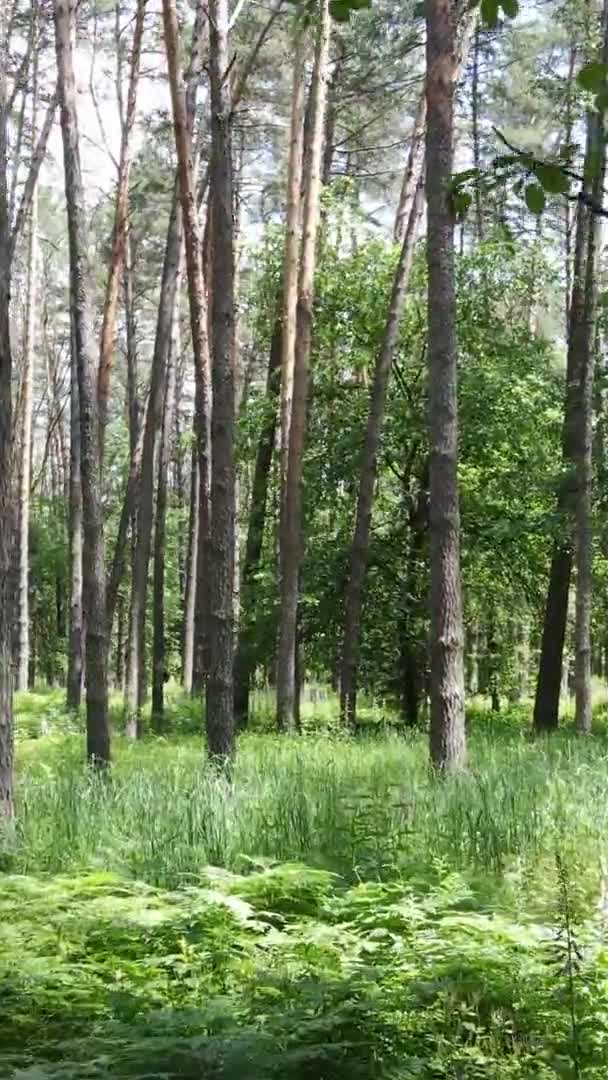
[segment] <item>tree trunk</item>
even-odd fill
[[[83,514],[80,463],[81,457],[80,434],[80,419],[78,395],[78,380],[74,334],[72,335],[70,400],[70,470],[69,493],[69,548],[70,570],[70,606],[67,687],[66,702],[68,708],[76,710],[80,709],[83,680]]]
[[[471,94],[473,158],[474,168],[481,172],[481,155],[479,125],[480,94],[479,85],[480,35],[480,29],[477,25],[474,36],[472,84]],[[482,241],[484,237],[484,230],[481,183],[476,183],[474,187],[475,209],[475,221],[476,237],[478,241]]]
[[[348,583],[346,591],[340,686],[340,706],[342,719],[353,729],[356,722],[356,687],[360,642],[360,631],[363,591],[368,559],[374,489],[377,471],[377,457],[383,425],[390,371],[397,343],[423,203],[423,189],[419,174],[417,189],[394,277],[390,304],[382,342],[376,361],[365,438],[361,458],[355,525],[351,547]],[[424,164],[420,159],[420,170]]]
[[[195,441],[192,448],[188,540],[188,546],[186,564],[186,577],[183,607],[182,661],[182,684],[187,693],[192,693],[196,598],[199,512],[199,490],[198,457],[195,429]]]
[[[427,254],[428,272],[428,345],[429,367],[430,465],[431,671],[431,723],[430,744],[431,760],[436,768],[445,770],[460,766],[464,762],[465,748],[462,596],[460,570],[460,530],[457,467],[457,365],[454,264],[454,223],[449,196],[453,158],[455,42],[455,14],[450,0],[427,0],[427,96],[426,183],[428,214]]]
[[[126,691],[126,732],[129,738],[137,738],[140,729],[141,714],[146,688],[145,659],[145,636],[146,608],[154,513],[154,493],[167,378],[167,369],[179,273],[182,227],[181,211],[175,191],[167,235],[148,399],[144,425],[137,506],[137,529],[131,587],[130,626]]]
[[[103,517],[100,499],[99,424],[96,387],[96,366],[93,346],[87,256],[86,212],[80,162],[78,128],[71,34],[71,7],[67,0],[54,0],[58,76],[60,96],[70,259],[70,293],[78,377],[79,396],[84,543],[83,558],[83,586],[86,617],[86,653],[87,751],[90,760],[97,764],[107,764],[110,757],[110,735],[108,721],[107,642]]]
[[[168,364],[167,380],[158,467],[156,514],[154,537],[152,685],[152,703],[151,720],[153,730],[160,734],[164,726],[164,693],[166,660],[165,655],[165,619],[164,608],[166,521],[168,469],[170,458],[176,371],[180,351],[179,330],[179,301],[174,309],[173,332]]]
[[[208,607],[209,575],[208,570],[211,475],[211,386],[206,289],[203,268],[203,243],[199,220],[192,146],[192,135],[194,115],[194,102],[187,100],[180,59],[177,20],[174,0],[163,0],[163,20],[171,93],[178,167],[179,190],[184,223],[191,330],[195,364],[196,390],[196,434],[198,453],[199,491],[199,517],[197,555],[197,566],[199,665],[198,670],[201,681],[204,667],[204,642],[208,627]],[[202,26],[198,25],[197,33],[198,41],[202,40]]]
[[[132,42],[131,60],[126,112],[121,118],[121,140],[114,219],[112,232],[110,265],[106,285],[102,322],[98,376],[98,392],[100,435],[100,457],[103,462],[105,431],[108,421],[108,403],[115,339],[116,318],[120,283],[122,277],[126,246],[130,165],[130,143],[135,117],[136,104],[145,13],[147,0],[138,0]]]
[[[403,246],[409,229],[424,168],[425,148],[424,144],[426,127],[426,97],[424,92],[420,95],[411,136],[407,163],[404,173],[397,212],[393,232],[394,242]]]
[[[593,477],[593,421],[595,354],[595,343],[598,285],[597,277],[601,245],[601,220],[597,214],[589,214],[587,251],[578,398],[575,445],[576,493],[575,538],[576,590],[575,643],[575,722],[577,730],[584,735],[590,733],[592,724],[591,648],[591,632],[593,573],[592,497]],[[606,165],[606,152],[603,113],[596,111],[588,113],[587,166],[585,170],[594,202],[602,203]],[[608,63],[608,0],[604,0],[602,15],[602,37],[601,64]]]
[[[11,466],[12,434],[12,363],[9,326],[10,272],[11,268],[7,179],[8,160],[7,151],[7,68],[9,51],[8,32],[8,10],[0,10],[0,823],[14,814],[13,761],[12,673],[11,655],[12,621],[10,611],[10,577],[12,546]]]
[[[577,219],[568,343],[564,416],[562,435],[562,455],[564,474],[558,489],[557,508],[561,521],[561,534],[555,543],[552,557],[543,626],[534,708],[534,727],[537,732],[553,731],[558,728],[560,695],[573,555],[572,532],[575,517],[577,480],[575,465],[577,417],[581,361],[586,349],[585,302],[585,291],[589,213],[583,203],[579,202]]]
[[[296,335],[296,313],[298,294],[298,275],[301,231],[302,204],[301,199],[306,73],[305,65],[306,53],[304,28],[300,27],[296,32],[293,65],[292,90],[288,166],[286,223],[283,276],[281,344],[281,412],[280,437],[281,490],[284,497],[287,484],[289,437],[292,407],[294,366]]]
[[[29,679],[29,641],[30,623],[29,600],[29,537],[32,435],[33,383],[36,348],[38,261],[38,199],[36,186],[32,196],[28,244],[24,351],[22,385],[22,435],[19,468],[19,501],[18,524],[19,566],[18,601],[18,638],[17,689],[21,691],[27,690]],[[32,138],[35,139],[37,100],[37,62],[35,62],[32,114]]]
[[[247,726],[249,714],[249,692],[256,664],[255,647],[256,582],[261,557],[265,525],[269,478],[276,435],[277,415],[282,350],[281,345],[281,320],[279,316],[275,322],[270,351],[266,388],[267,420],[260,434],[254,470],[244,562],[242,572],[241,597],[241,616],[235,662],[235,720],[239,730]]]
[[[297,713],[296,703],[295,664],[298,595],[302,537],[302,483],[313,313],[314,282],[320,202],[322,156],[325,121],[331,26],[328,0],[321,0],[312,89],[312,124],[310,144],[310,163],[306,173],[302,227],[302,251],[298,291],[292,412],[290,425],[287,482],[283,501],[285,528],[281,534],[280,567],[280,601],[277,682],[277,723],[280,730],[293,726]]]
[[[230,63],[228,44],[229,17],[228,0],[210,0],[210,72],[212,148],[210,174],[212,245],[212,370],[213,388],[210,565],[210,640],[206,711],[208,752],[212,758],[225,759],[232,752],[234,740],[233,683],[233,618],[235,518],[234,418],[235,406],[234,379],[235,323],[233,184],[231,149],[231,104],[228,74]]]

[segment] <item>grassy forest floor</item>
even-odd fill
[[[608,732],[599,706],[594,736],[578,740],[568,726],[552,739],[532,740],[527,708],[492,717],[479,708],[469,716],[469,767],[462,775],[439,780],[429,774],[425,734],[400,735],[371,722],[358,740],[313,732],[315,707],[309,710],[307,735],[296,739],[256,733],[242,737],[230,783],[205,768],[199,739],[191,734],[197,711],[176,699],[171,720],[182,734],[130,745],[117,738],[110,775],[96,778],[82,765],[82,738],[62,712],[59,695],[40,694],[18,699],[18,815],[16,829],[0,846],[0,1075],[21,1080],[139,1078],[338,1080],[345,1077],[474,1080],[567,1076],[606,1080],[608,1073],[608,901],[604,910],[603,866],[608,857]],[[323,728],[331,728],[330,709],[319,706]]]

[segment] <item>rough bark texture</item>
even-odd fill
[[[590,733],[592,724],[591,649],[591,629],[593,580],[592,519],[594,387],[598,274],[602,227],[600,217],[592,213],[588,226],[587,251],[580,366],[575,448],[575,461],[577,488],[575,526],[576,598],[575,631],[575,722],[577,730],[584,735]],[[605,126],[602,112],[588,114],[587,173],[594,203],[602,203],[606,168]],[[602,37],[601,64],[608,62],[608,0],[604,0],[602,12]]]
[[[267,420],[260,434],[256,456],[251,495],[247,535],[241,582],[241,617],[235,661],[234,691],[235,722],[240,729],[247,726],[249,711],[249,695],[251,682],[255,669],[255,637],[256,581],[262,550],[268,492],[268,485],[276,434],[281,362],[281,321],[280,316],[275,322],[269,357],[266,390]]]
[[[106,284],[101,333],[98,378],[98,399],[100,430],[100,455],[103,460],[105,430],[108,420],[108,402],[115,341],[117,307],[126,247],[130,166],[130,144],[135,115],[146,4],[147,0],[138,0],[133,34],[129,82],[125,116],[121,117],[122,131],[113,227],[112,231],[110,264]]]
[[[424,92],[420,95],[411,136],[407,163],[405,168],[393,233],[395,243],[403,245],[408,230],[417,193],[424,167],[425,147],[426,115],[426,96]]]
[[[457,372],[454,265],[454,223],[449,197],[453,150],[455,43],[455,14],[451,0],[427,0],[427,136],[426,140],[428,227],[427,241],[428,283],[428,354],[429,360],[430,480],[431,656],[431,760],[438,769],[450,769],[463,764],[465,753],[463,645],[463,623],[460,566],[459,508],[457,470]]]
[[[231,151],[231,100],[228,75],[230,61],[228,47],[229,10],[227,0],[209,0],[212,149],[210,175],[212,238],[212,380],[213,384],[210,567],[210,639],[206,718],[208,749],[211,756],[224,759],[232,752],[234,740],[233,683],[233,606],[234,584],[235,497],[234,439],[235,386],[234,358],[235,342],[233,177]]]
[[[85,201],[80,162],[76,98],[71,39],[71,9],[67,0],[54,0],[57,60],[61,113],[70,260],[70,296],[78,376],[80,422],[84,544],[83,557],[83,585],[86,631],[86,661],[87,749],[89,759],[98,764],[108,763],[110,756],[110,736],[108,723],[107,640],[103,519],[100,501],[98,423],[96,371],[90,310]]]
[[[9,586],[12,540],[11,471],[12,427],[12,397],[11,388],[12,366],[9,326],[10,279],[10,244],[8,210],[7,169],[7,100],[6,67],[8,59],[8,47],[6,22],[7,12],[3,10],[0,14],[0,822],[13,817],[14,807],[13,782],[13,736],[11,646],[12,627],[9,609]]]
[[[287,480],[284,501],[285,530],[281,537],[279,638],[277,676],[277,725],[283,729],[294,725],[296,716],[295,658],[299,576],[301,557],[302,480],[312,329],[315,267],[319,218],[323,143],[325,122],[331,25],[328,0],[321,0],[312,88],[312,122],[309,165],[307,169],[302,224],[302,249],[296,318],[296,335],[292,413],[290,427]]]
[[[83,516],[80,462],[81,453],[80,438],[80,418],[78,396],[78,380],[74,336],[72,332],[70,403],[70,468],[69,491],[69,533],[70,589],[69,641],[66,702],[69,709],[80,709],[83,679]]]

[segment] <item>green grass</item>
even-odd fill
[[[317,734],[288,738],[253,733],[242,738],[229,780],[208,767],[199,737],[149,738],[134,746],[116,737],[111,773],[99,777],[85,766],[79,720],[63,716],[59,695],[40,694],[18,700],[18,814],[15,827],[0,843],[0,1074],[17,1080],[202,1077],[217,1080],[239,1077],[332,1080],[344,1077],[498,1080],[567,1076],[604,1080],[608,1073],[608,959],[598,901],[608,857],[608,740],[601,721],[593,738],[577,739],[569,728],[552,739],[532,740],[523,707],[493,719],[479,708],[470,715],[469,766],[461,775],[439,779],[429,771],[425,735],[399,736],[377,723],[357,740]],[[197,708],[174,698],[170,716],[186,732],[201,723]],[[314,731],[314,710],[321,705],[323,732],[331,731],[331,702],[309,707],[307,730]]]

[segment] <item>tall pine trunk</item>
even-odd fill
[[[11,466],[12,450],[12,364],[9,323],[10,283],[10,234],[7,181],[8,160],[7,151],[7,68],[9,55],[8,30],[8,8],[0,9],[0,821],[11,818],[14,812],[13,769],[12,662],[12,622],[10,614],[10,573],[12,550]]]
[[[97,404],[96,368],[90,307],[90,283],[87,250],[86,210],[81,170],[71,32],[72,7],[68,0],[55,0],[54,5],[58,78],[60,96],[70,261],[70,297],[78,378],[80,423],[84,545],[83,556],[83,588],[86,617],[86,672],[87,750],[89,759],[96,764],[106,764],[110,758],[110,735],[108,721],[107,640],[103,519],[100,496],[99,423]]]
[[[280,599],[277,677],[277,723],[279,728],[284,729],[295,725],[297,715],[295,665],[298,596],[302,541],[302,483],[313,315],[314,281],[320,208],[321,175],[326,106],[331,26],[328,0],[321,0],[311,95],[312,123],[309,164],[307,168],[302,223],[302,249],[297,302],[293,391],[286,484],[282,503],[284,527],[281,531],[280,562]]]
[[[80,462],[81,457],[80,438],[80,418],[78,396],[78,379],[74,336],[72,332],[70,399],[70,466],[69,489],[69,541],[70,587],[68,659],[66,702],[69,709],[80,709],[83,679],[83,516]]]
[[[187,693],[191,693],[193,688],[193,670],[197,571],[199,515],[199,488],[198,457],[195,429],[191,458],[191,467],[188,542],[186,561],[185,587],[183,602],[182,657],[182,684]]]
[[[602,228],[600,216],[592,213],[589,217],[583,319],[575,448],[576,488],[575,539],[576,589],[575,639],[575,722],[577,730],[584,735],[590,732],[592,723],[591,650],[591,629],[593,578],[592,520],[594,387],[598,275]],[[593,199],[596,205],[602,204],[606,166],[605,126],[602,111],[588,113],[587,174]],[[600,61],[604,66],[608,61],[608,0],[604,0],[602,7],[602,45]]]
[[[164,597],[165,593],[165,552],[168,475],[171,452],[171,443],[175,397],[176,368],[179,358],[180,347],[179,336],[179,288],[178,284],[178,301],[175,306],[172,339],[169,358],[158,468],[155,529],[154,534],[153,607],[152,688],[152,707],[151,714],[152,726],[155,731],[162,732],[164,725],[164,693],[166,658]]]
[[[18,636],[17,689],[22,691],[28,689],[29,675],[29,645],[30,623],[29,598],[29,540],[31,469],[34,367],[36,352],[38,259],[38,197],[36,188],[32,196],[28,242],[25,329],[22,386],[22,432],[19,468],[18,538],[19,552],[18,615]],[[32,125],[34,136],[36,128],[36,80],[35,76]]]
[[[113,228],[112,232],[110,265],[106,283],[102,322],[98,376],[98,392],[100,431],[100,455],[103,460],[105,432],[108,421],[108,405],[115,341],[117,307],[125,257],[128,223],[128,202],[130,167],[130,147],[132,131],[134,125],[146,4],[147,0],[137,0],[137,5],[132,43],[130,72],[125,116],[121,116],[121,141]]]
[[[427,0],[426,91],[427,98],[426,185],[428,213],[427,253],[428,275],[428,325],[430,452],[430,499],[429,503],[431,592],[431,722],[430,745],[431,759],[436,768],[448,770],[463,764],[465,751],[463,645],[463,622],[460,565],[460,525],[457,468],[457,367],[454,264],[454,220],[449,196],[453,158],[455,45],[455,12],[451,0]]]
[[[231,150],[231,101],[229,81],[229,0],[209,0],[210,33],[210,68],[212,145],[210,174],[212,247],[211,316],[212,338],[212,388],[213,392],[210,560],[209,571],[210,580],[209,669],[207,688],[206,715],[208,750],[212,757],[224,759],[231,753],[234,743],[233,662],[235,504],[234,423],[235,405],[235,326],[236,320],[234,286],[235,260],[233,203],[233,170]]]

